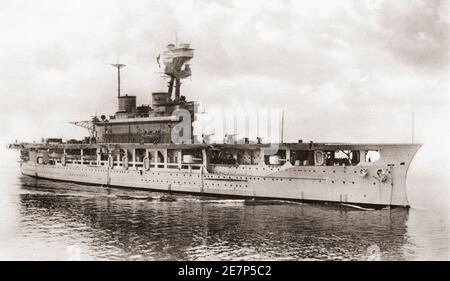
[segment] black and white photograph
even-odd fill
[[[0,0],[0,261],[148,261],[187,262],[172,274],[197,278],[263,276],[277,275],[265,261],[450,261],[450,86],[450,0],[253,0],[77,0]],[[189,262],[234,262],[234,267],[198,268],[187,266]],[[239,262],[257,262],[259,266],[239,266]]]

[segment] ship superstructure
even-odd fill
[[[273,151],[270,144],[260,142],[251,143],[247,140],[243,143],[208,143],[196,141],[192,124],[195,120],[197,104],[181,95],[181,80],[191,76],[190,62],[194,51],[188,44],[169,44],[166,50],[157,57],[157,63],[164,66],[164,74],[168,79],[168,91],[152,93],[152,105],[136,106],[136,96],[120,95],[120,70],[124,65],[114,64],[118,71],[118,109],[115,115],[95,117],[90,121],[72,122],[89,130],[89,137],[80,142],[74,140],[63,142],[59,139],[50,139],[42,143],[16,143],[9,146],[21,150],[21,170],[24,175],[48,179],[100,185],[110,187],[122,187],[209,195],[232,196],[255,198],[271,198],[306,201],[317,201],[376,206],[409,206],[406,191],[406,179],[408,168],[420,144],[363,144],[341,143],[280,143],[277,150]]]

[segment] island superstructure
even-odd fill
[[[89,136],[80,141],[75,140],[49,139],[40,143],[14,143],[9,146],[21,151],[21,171],[23,175],[47,179],[99,185],[106,187],[132,188],[196,194],[250,198],[264,198],[305,201],[316,201],[378,207],[393,206],[409,207],[406,189],[407,171],[420,144],[376,144],[299,142],[295,143],[277,143],[275,151],[272,144],[263,142],[259,139],[253,143],[246,137],[243,142],[231,141],[220,143],[198,142],[191,124],[196,120],[197,104],[181,94],[181,80],[191,76],[190,61],[193,57],[194,51],[189,44],[169,44],[164,52],[157,57],[157,63],[164,66],[164,74],[168,81],[168,91],[152,92],[151,105],[136,106],[136,96],[122,95],[120,91],[120,70],[124,65],[114,64],[118,71],[118,110],[111,116],[97,116],[88,121],[72,122],[88,130]]]

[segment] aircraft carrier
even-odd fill
[[[274,199],[345,204],[382,208],[388,206],[409,207],[406,189],[407,171],[420,144],[376,144],[299,142],[293,143],[266,143],[259,138],[254,142],[245,137],[241,143],[229,137],[222,143],[212,143],[204,139],[198,142],[193,130],[193,123],[196,119],[197,109],[196,103],[181,95],[181,80],[191,76],[190,62],[195,52],[188,44],[169,44],[166,50],[157,57],[157,63],[163,66],[164,79],[168,79],[168,91],[152,92],[151,105],[136,106],[136,96],[122,95],[120,87],[120,72],[124,64],[112,64],[117,68],[118,82],[118,110],[112,115],[95,116],[91,120],[72,123],[88,130],[89,136],[82,140],[64,140],[57,138],[46,139],[39,143],[12,143],[8,147],[20,150],[20,167],[23,175],[47,179],[122,188],[134,188],[173,193],[188,193],[202,195]]]

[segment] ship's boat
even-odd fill
[[[243,143],[238,143],[234,135],[226,135],[223,143],[210,143],[206,134],[203,141],[197,141],[192,125],[196,116],[197,104],[180,95],[180,79],[191,76],[191,69],[187,63],[193,58],[193,51],[187,43],[177,46],[170,44],[162,56],[166,74],[169,79],[167,91],[152,93],[151,105],[136,106],[136,96],[120,95],[120,68],[125,65],[115,64],[119,73],[118,111],[110,116],[103,115],[87,120],[72,123],[88,130],[89,136],[82,140],[70,140],[66,142],[55,138],[36,143],[12,143],[10,147],[21,151],[21,170],[24,175],[41,178],[116,187],[135,188],[169,192],[170,196],[160,197],[164,201],[173,201],[173,192],[253,198],[271,198],[312,202],[328,202],[366,206],[409,206],[406,191],[406,178],[409,166],[421,144],[372,144],[299,142],[295,143],[278,143],[275,150],[271,143],[263,143],[261,138],[251,142],[247,137]]]

